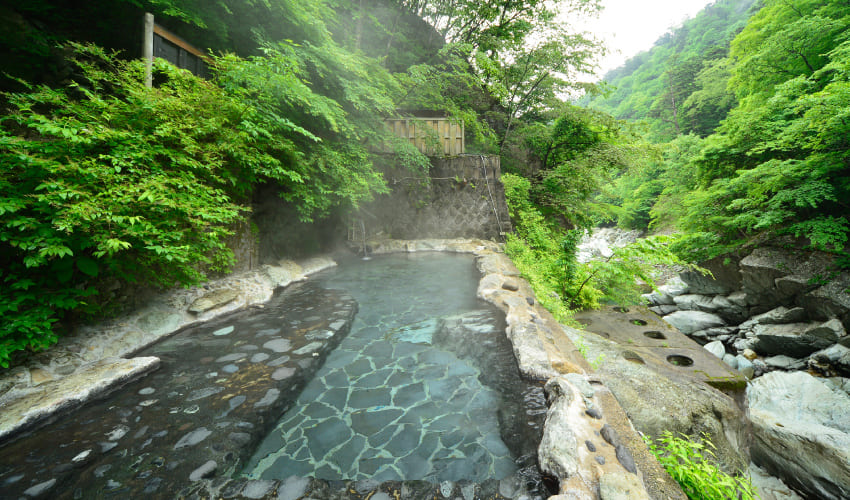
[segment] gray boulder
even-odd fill
[[[666,281],[668,282],[658,288],[659,292],[669,295],[673,297],[687,293],[688,293],[689,289],[687,284],[680,277],[674,277]]]
[[[675,304],[673,296],[667,293],[659,291],[653,291],[653,292],[641,295],[646,301],[649,306],[671,306]]]
[[[744,308],[756,304],[755,299],[752,295],[740,290],[730,294],[726,297],[731,303],[739,307]]]
[[[833,376],[837,375],[846,377],[850,377],[850,348],[840,344],[836,344],[828,348],[817,352],[811,355],[808,361],[809,368],[828,376]]]
[[[547,415],[542,438],[538,448],[538,459],[541,470],[560,480],[573,476],[579,471],[578,444],[576,436],[568,422],[571,407],[577,395],[573,393],[571,386],[563,380],[554,377],[547,384],[546,388],[550,406]]]
[[[755,338],[745,337],[747,338],[739,338],[733,341],[732,344],[735,350],[741,352],[747,349],[751,350],[757,341]],[[752,336],[752,333],[747,334]]]
[[[752,484],[758,491],[761,500],[802,500],[798,494],[792,490],[779,479],[771,475],[751,462],[749,465],[749,473]]]
[[[804,372],[772,372],[754,380],[749,386],[747,392],[753,435],[751,451],[753,462],[811,498],[839,500],[850,497],[850,422],[846,417],[850,410],[850,397],[830,390],[822,381]]]
[[[812,291],[800,297],[799,302],[801,306],[805,307],[813,318],[821,320],[836,317],[843,319],[846,324],[850,324],[850,293],[846,293],[850,286],[850,273],[846,272],[842,272],[827,283]]]
[[[704,339],[707,341],[714,340],[726,341],[726,340],[731,338],[737,331],[737,327],[716,327],[714,328],[709,328],[691,333],[689,336],[693,338]]]
[[[690,334],[697,331],[720,326],[725,326],[725,321],[717,315],[700,311],[678,311],[663,317],[663,319],[683,333]]]
[[[798,266],[800,258],[790,251],[767,247],[755,249],[752,253],[741,260],[739,266],[742,279],[742,289],[746,292],[755,296],[754,302],[761,304],[776,303],[780,300],[780,294],[776,287],[776,280],[792,274],[792,268]]]
[[[774,356],[768,357],[763,360],[769,368],[789,371],[790,370],[799,370],[804,369],[807,361],[783,355]]]
[[[721,359],[726,354],[725,347],[723,343],[719,341],[714,341],[705,345],[704,348],[710,352],[715,356]]]
[[[847,334],[841,322],[835,319],[820,323],[765,324],[756,324],[752,330],[756,341],[752,349],[762,355],[776,355],[783,354],[800,358],[805,357],[819,350],[824,349],[846,338]]]
[[[806,317],[806,310],[801,307],[788,308],[781,306],[767,312],[755,316],[740,324],[739,327],[742,330],[751,330],[756,324],[781,324],[796,323],[804,321]]]
[[[655,306],[649,307],[649,310],[658,315],[663,316],[674,312],[679,310],[677,306],[673,305],[659,305]]]
[[[585,334],[581,340],[588,350],[588,355],[592,360],[603,354],[605,361],[594,373],[613,394],[637,430],[650,436],[659,437],[666,430],[698,438],[706,432],[715,446],[718,459],[729,471],[742,470],[748,464],[746,418],[732,397],[677,370],[671,370],[665,361],[647,358],[638,362],[626,355],[630,352],[628,348],[594,334]]]
[[[742,322],[747,318],[748,312],[747,308],[734,303],[725,296],[721,295],[717,295],[712,298],[712,303],[713,311],[729,323],[737,324]]]
[[[741,275],[735,262],[736,259],[729,259],[724,255],[709,260],[699,264],[710,271],[712,275],[703,275],[696,271],[687,271],[680,274],[681,279],[686,283],[691,293],[710,295],[723,294],[727,294],[740,288],[741,280]]]
[[[674,297],[674,301],[677,307],[681,310],[712,312],[716,311],[718,307],[714,303],[711,297],[703,295],[689,293]]]

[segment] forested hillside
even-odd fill
[[[712,60],[692,79],[683,81],[697,90],[684,100],[678,116],[684,120],[692,110],[711,109],[719,111],[731,103],[727,112],[717,114],[719,126],[710,130],[681,127],[678,134],[648,134],[655,144],[656,156],[631,165],[617,180],[615,191],[598,199],[619,206],[618,222],[629,227],[672,227],[684,232],[690,241],[687,247],[698,256],[708,256],[765,238],[784,235],[801,238],[801,244],[838,253],[846,266],[850,191],[850,154],[848,150],[850,102],[850,7],[846,3],[805,0],[767,0],[721,52],[729,55]],[[649,114],[650,130],[658,132],[670,123],[667,118]],[[710,100],[706,85],[707,70],[717,79],[710,87],[718,90]],[[665,71],[668,75],[679,67],[672,63]],[[629,102],[634,94],[628,94],[622,103]],[[632,74],[649,71],[638,68]],[[690,31],[698,39],[703,34]]]
[[[734,93],[725,88],[729,73],[728,61],[729,43],[743,28],[756,6],[756,0],[717,0],[695,16],[667,33],[656,41],[654,47],[631,58],[621,67],[609,72],[604,78],[609,90],[605,93],[584,101],[583,105],[609,113],[616,118],[635,121],[646,120],[650,126],[650,136],[657,140],[669,140],[680,134],[692,133],[702,136],[710,134],[736,102]]]

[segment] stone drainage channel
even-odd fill
[[[566,491],[584,498],[647,498],[682,497],[646,452],[618,405],[603,387],[588,379],[572,345],[543,310],[534,307],[533,295],[504,255],[477,246],[478,267],[484,274],[477,293],[507,313],[507,329],[500,313],[481,303],[466,314],[449,306],[436,320],[415,316],[409,302],[392,305],[399,323],[384,323],[389,315],[356,317],[357,303],[350,295],[309,282],[296,284],[276,293],[270,302],[182,331],[136,354],[160,358],[159,370],[38,429],[9,438],[0,450],[0,490],[3,498],[217,497],[232,498],[536,498],[548,496],[537,464]],[[456,305],[460,298],[437,299],[439,291],[425,287],[417,300]],[[524,375],[547,382],[548,410],[539,383],[521,382],[515,359]],[[444,274],[458,274],[441,263],[433,271],[444,286]],[[363,335],[346,338],[351,327]],[[481,335],[506,331],[513,344],[502,335]],[[382,286],[377,281],[366,286],[369,291]],[[510,358],[508,367],[493,364]]]

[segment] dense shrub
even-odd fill
[[[25,85],[26,92],[3,95],[9,109],[0,121],[0,329],[0,366],[7,366],[15,351],[43,349],[56,341],[62,319],[98,314],[104,306],[96,296],[99,283],[116,280],[167,286],[197,284],[208,271],[226,270],[234,258],[224,242],[232,224],[247,217],[249,195],[257,182],[272,181],[282,186],[285,199],[296,207],[304,220],[338,205],[354,204],[386,186],[374,169],[356,124],[348,123],[346,109],[354,99],[364,112],[378,107],[383,93],[368,85],[346,90],[347,101],[316,94],[304,80],[303,57],[284,48],[269,48],[264,69],[265,86],[246,87],[242,82],[255,83],[261,59],[222,58],[217,83],[199,79],[162,61],[154,63],[154,89],[145,88],[141,61],[124,61],[93,46],[74,45],[75,81],[63,88]]]

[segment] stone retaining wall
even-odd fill
[[[511,230],[511,226],[504,195],[504,188],[500,180],[500,157],[487,155],[463,155],[451,157],[431,157],[430,186],[422,182],[411,173],[400,169],[395,169],[386,173],[386,178],[392,190],[391,194],[379,196],[374,202],[365,204],[353,221],[349,237],[355,242],[362,241],[363,225],[368,237],[379,235],[400,239],[446,238],[474,238],[503,241],[504,235]]]

